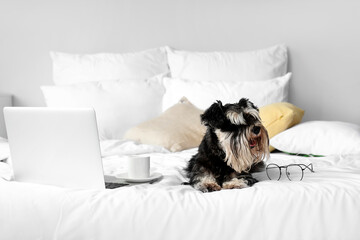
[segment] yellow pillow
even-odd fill
[[[204,112],[197,108],[184,97],[179,102],[164,112],[158,117],[138,125],[128,130],[125,134],[125,138],[145,144],[157,145],[162,146],[173,152],[198,147],[206,131],[206,127],[201,124],[200,115]]]
[[[261,119],[264,126],[267,130],[270,138],[287,129],[301,122],[302,118],[304,114],[304,110],[301,109],[292,104],[285,102],[281,102],[279,103],[275,103],[264,106],[259,108],[260,114]],[[270,145],[270,151],[273,151],[275,148]]]

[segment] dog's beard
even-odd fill
[[[220,130],[216,130],[216,134],[219,140],[220,145],[225,153],[225,161],[227,164],[229,166],[239,173],[243,171],[248,172],[253,164],[258,163],[264,160],[269,157],[269,142],[267,132],[265,128],[261,125],[261,131],[259,136],[254,136],[251,132],[250,128],[248,128],[244,131],[240,131],[237,133],[221,132]]]

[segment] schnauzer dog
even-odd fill
[[[185,170],[188,178],[190,179],[188,184],[192,185],[194,188],[203,192],[210,192],[225,189],[243,188],[251,186],[258,181],[251,176],[251,170],[263,164],[264,159],[269,157],[269,141],[267,132],[261,121],[259,114],[259,109],[248,99],[243,98],[237,103],[223,105],[221,101],[214,102],[201,116],[201,121],[208,128],[198,149],[198,153],[191,158]]]

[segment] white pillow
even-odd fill
[[[116,80],[108,81],[83,83],[70,85],[56,86],[45,86],[41,87],[46,103],[48,107],[68,107],[72,108],[81,107],[93,107],[96,112],[100,138],[101,140],[112,139],[121,139],[126,130],[140,123],[158,116],[161,112],[161,106],[164,89],[160,79],[154,78],[152,79],[139,81],[125,80],[120,81]]]
[[[56,85],[70,84],[93,81],[116,80],[121,80],[125,79],[130,80],[140,80],[152,77],[159,74],[169,73],[166,52],[164,47],[137,52],[120,54],[110,53],[88,54],[73,54],[54,52],[50,52],[53,65],[53,79]]]
[[[323,155],[344,154],[360,153],[360,126],[358,125],[344,122],[330,121],[308,121],[295,126],[275,136],[270,140],[270,144],[277,149],[281,151],[292,153],[310,154]]]
[[[164,78],[164,84],[166,91],[163,100],[163,111],[164,111],[175,104],[184,96],[197,107],[203,110],[207,109],[207,108],[218,99],[224,103],[233,103],[237,102],[242,98],[249,98],[253,103],[259,107],[276,102],[288,101],[288,85],[291,74],[290,72],[284,76],[269,80],[262,81],[230,82],[225,81],[219,82],[215,82],[195,81],[180,79]]]
[[[287,73],[287,48],[283,45],[277,45],[272,47],[255,51],[241,52],[198,52],[175,50],[168,47],[166,48],[168,55],[168,60],[171,73],[171,77],[202,81],[245,81],[264,80],[282,76]]]
[[[8,141],[5,139],[1,137],[0,138],[0,161],[6,160],[10,155],[10,151]]]

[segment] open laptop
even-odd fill
[[[105,184],[101,155],[98,133],[95,111],[91,108],[71,109],[36,107],[5,107],[4,112],[5,122],[10,148],[11,158],[15,181],[36,183],[54,185],[63,187],[85,189],[99,189],[114,188],[127,184],[118,183],[114,182]]]

